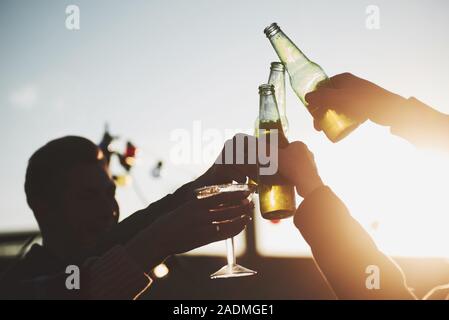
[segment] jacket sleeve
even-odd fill
[[[125,249],[120,246],[116,246],[101,256],[89,258],[78,268],[63,269],[51,274],[27,277],[19,267],[1,280],[0,299],[61,300],[81,300],[92,299],[129,300],[137,298],[152,285],[152,280],[133,259],[128,256]]]
[[[299,207],[295,217],[295,224],[311,248],[316,264],[339,299],[416,299],[413,294],[406,285],[404,275],[398,265],[391,259],[378,250],[372,239],[356,220],[352,218],[344,204],[327,186],[319,188],[306,197]]]
[[[437,149],[449,152],[449,115],[439,112],[414,98],[409,98],[402,104],[401,109],[402,111],[397,115],[391,128],[392,133],[405,139],[417,146],[421,147]]]
[[[122,246],[116,246],[99,258],[92,258],[84,264],[82,272],[85,272],[87,290],[84,292],[87,298],[96,300],[101,299],[115,300],[118,299],[123,300],[138,299],[140,295],[144,293],[151,285],[153,281],[132,258],[128,256],[125,250]]]
[[[174,192],[151,204],[146,208],[136,212],[118,224],[113,230],[100,240],[98,245],[93,249],[82,254],[81,261],[90,256],[102,254],[111,248],[116,245],[123,245],[142,230],[161,217],[175,209],[183,203],[193,199],[194,195],[192,191],[194,182],[191,182],[186,184]]]

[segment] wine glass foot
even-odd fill
[[[227,265],[223,267],[216,272],[211,275],[210,276],[211,279],[222,279],[227,278],[240,277],[251,276],[257,274],[257,272],[241,266],[237,264],[233,265]]]

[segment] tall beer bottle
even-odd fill
[[[277,106],[279,112],[280,118],[282,125],[284,134],[286,135],[288,134],[289,126],[288,120],[286,114],[286,99],[285,76],[285,65],[281,62],[272,62],[270,68],[270,73],[268,81],[268,84],[272,84],[274,87]]]
[[[259,167],[258,187],[260,210],[263,218],[272,220],[286,218],[292,216],[295,212],[296,208],[295,193],[294,186],[288,183],[278,172],[273,175],[261,175]],[[259,117],[259,138],[264,135],[265,141],[268,143],[272,137],[277,136],[279,149],[288,146],[288,141],[284,133],[278,109],[273,84],[264,84],[259,87],[260,102]],[[273,130],[277,130],[277,135],[272,136]]]
[[[320,85],[329,80],[328,77],[319,65],[309,60],[301,51],[283,32],[275,22],[264,29],[264,32],[271,43],[280,59],[284,64],[289,75],[291,85],[296,94],[307,108],[314,118],[319,117],[318,121],[327,138],[333,142],[337,142],[342,139],[354,130],[360,124],[343,114],[339,114],[334,110],[330,109],[324,110],[313,109],[309,107],[305,99],[306,94],[313,91]]]
[[[271,62],[270,68],[270,72],[268,80],[268,84],[273,84],[275,92],[275,96],[280,117],[285,136],[287,134],[289,129],[289,125],[288,120],[286,114],[286,98],[285,91],[286,93],[285,84],[285,68],[283,62]],[[257,138],[258,135],[259,117],[257,117],[255,123],[255,127],[254,134]]]

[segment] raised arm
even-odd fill
[[[330,108],[347,115],[361,122],[368,119],[380,125],[389,127],[392,133],[399,136],[420,147],[435,148],[449,152],[449,116],[434,109],[414,98],[407,99],[386,90],[375,84],[348,73],[343,73],[332,77],[327,84],[308,94],[306,98],[309,104],[323,110]],[[318,123],[315,123],[315,129],[320,130]]]
[[[298,208],[294,219],[295,225],[311,248],[316,264],[339,299],[415,299],[415,295],[406,287],[404,275],[398,265],[379,250],[369,235],[356,220],[352,218],[344,203],[334,194],[330,188],[324,185],[319,176],[315,165],[313,155],[303,143],[293,142],[285,149],[279,150],[279,169],[281,174],[295,184],[298,194],[305,199]],[[379,282],[371,282],[370,275],[375,271],[379,278]]]

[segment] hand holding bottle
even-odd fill
[[[229,183],[233,181],[241,183],[245,183],[248,178],[255,180],[257,177],[257,168],[256,163],[249,162],[249,155],[257,155],[257,138],[253,136],[240,133],[231,138],[226,141],[221,152],[212,166],[202,175],[194,181],[191,188],[196,188],[208,185],[221,184]],[[237,158],[243,159],[242,163],[238,162]]]
[[[380,125],[390,126],[397,122],[400,117],[401,107],[406,100],[402,97],[386,90],[375,84],[363,79],[357,77],[349,73],[343,73],[331,77],[328,82],[319,87],[314,91],[307,94],[305,98],[307,102],[312,108],[316,108],[320,110],[325,110],[330,107],[338,113],[346,114],[360,123],[368,119]],[[314,124],[316,129],[320,131],[321,129],[319,122],[315,120]]]
[[[280,174],[291,181],[296,187],[297,193],[304,198],[309,194],[319,187],[324,185],[318,173],[313,154],[309,150],[307,146],[304,143],[297,141],[290,143],[285,149],[279,149],[279,170]]]
[[[316,105],[312,106],[308,104],[305,98],[306,94],[312,92],[329,80],[323,69],[316,63],[308,59],[305,55],[287,36],[279,27],[275,22],[263,30],[288,72],[292,88],[298,97],[306,107],[330,141],[334,142],[338,142],[349,134],[360,124],[343,113],[339,113],[327,106]]]

